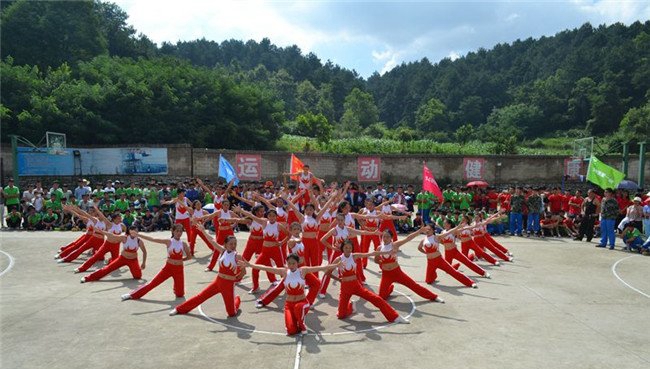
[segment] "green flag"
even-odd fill
[[[592,155],[590,161],[587,174],[587,180],[595,184],[604,189],[615,189],[621,181],[625,178],[625,174],[607,165]]]

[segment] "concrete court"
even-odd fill
[[[354,368],[408,367],[419,368],[650,368],[650,318],[650,258],[622,252],[594,248],[593,244],[554,239],[497,238],[517,256],[515,262],[498,267],[488,267],[493,279],[477,278],[479,289],[465,288],[442,273],[434,290],[446,300],[446,304],[427,302],[399,285],[390,302],[402,315],[409,315],[415,305],[410,324],[372,329],[385,324],[377,309],[367,303],[359,304],[359,312],[343,322],[335,318],[338,285],[330,286],[328,299],[319,300],[306,319],[312,333],[302,338],[285,337],[281,299],[262,310],[254,309],[254,296],[247,294],[247,284],[235,289],[242,298],[242,311],[238,317],[226,320],[221,297],[217,296],[202,305],[203,316],[198,309],[185,316],[168,317],[168,313],[180,300],[174,300],[170,280],[139,301],[120,302],[120,295],[142,283],[130,279],[129,271],[117,272],[100,282],[79,284],[80,275],[71,273],[76,264],[56,264],[53,259],[56,248],[78,237],[79,233],[61,232],[1,232],[0,249],[14,258],[13,268],[8,255],[0,255],[0,310],[0,368],[7,368],[232,368]],[[191,297],[216,276],[202,271],[210,258],[201,240],[197,246],[197,258],[186,265],[186,297]],[[416,241],[404,247],[401,265],[406,272],[420,282],[424,280],[425,258],[416,251]],[[149,258],[143,279],[151,279],[163,265],[165,252],[161,245],[148,243]],[[371,262],[367,274],[370,284],[378,284],[377,266]],[[240,251],[248,233],[238,233]],[[156,236],[167,237],[168,232],[159,232]]]

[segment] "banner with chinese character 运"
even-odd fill
[[[380,181],[381,175],[381,157],[358,157],[357,167],[358,171],[358,182],[373,182]]]
[[[235,163],[237,175],[240,180],[251,181],[257,181],[261,180],[261,165],[262,161],[261,159],[261,155],[241,154],[236,154]]]
[[[469,181],[474,180],[483,180],[484,178],[485,159],[481,158],[463,158],[463,171],[464,179]]]

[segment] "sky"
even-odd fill
[[[481,48],[491,49],[495,44],[533,37],[551,36],[562,30],[576,28],[587,22],[595,26],[620,22],[626,24],[650,19],[650,0],[579,0],[557,1],[544,0],[532,1],[434,1],[353,1],[331,0],[327,1],[181,0],[112,0],[129,14],[128,22],[159,45],[163,42],[187,41],[202,38],[219,42],[230,39],[261,41],[265,37],[278,46],[296,45],[306,54],[313,51],[323,62],[329,60],[343,67],[356,70],[365,79],[375,72],[382,74],[403,62],[417,61],[425,57],[434,63],[446,57],[454,59]]]

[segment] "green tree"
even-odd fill
[[[647,102],[646,104],[638,108],[633,108],[628,111],[623,118],[620,125],[620,132],[629,140],[634,140],[638,142],[650,140],[650,102]]]
[[[304,79],[297,87],[296,110],[297,114],[304,114],[309,112],[313,113],[318,111],[317,107],[320,97],[319,92],[313,85],[310,81]]]
[[[502,135],[513,135],[516,139],[520,139],[523,133],[527,131],[529,127],[536,126],[542,123],[542,112],[535,106],[524,104],[515,104],[496,109],[488,116],[486,126],[492,128],[487,133],[491,139],[495,139]],[[482,135],[481,137],[486,137]]]
[[[448,126],[448,117],[445,105],[439,100],[435,98],[432,98],[418,108],[415,114],[415,122],[416,128],[424,132],[429,132],[446,130]]]
[[[464,144],[473,139],[475,135],[475,131],[474,127],[470,124],[466,124],[458,128],[454,134],[455,139],[459,142],[463,144]]]
[[[375,104],[374,99],[371,94],[362,91],[358,88],[354,88],[346,98],[344,103],[345,111],[341,120],[341,125],[345,131],[358,133],[362,129],[367,127],[372,124],[377,122],[379,118],[378,114],[378,110]]]
[[[330,141],[333,127],[327,120],[327,118],[322,114],[314,114],[309,112],[307,113],[298,115],[296,119],[298,134],[304,136],[316,138],[320,143],[326,143]]]

